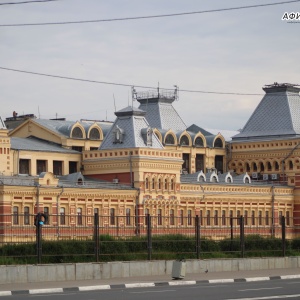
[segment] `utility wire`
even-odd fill
[[[2,5],[12,5],[23,4],[38,3],[49,2],[60,1],[58,0],[33,0],[31,1],[26,1],[18,2],[14,2],[0,3],[0,7]]]
[[[144,19],[158,18],[171,17],[187,15],[200,14],[218,12],[236,10],[246,9],[253,8],[270,6],[286,4],[291,3],[300,2],[300,0],[292,0],[290,1],[279,2],[273,3],[261,4],[246,6],[233,7],[229,8],[225,8],[209,10],[197,11],[178,13],[169,14],[155,15],[144,16],[130,17],[118,18],[104,19],[94,20],[72,21],[57,22],[35,23],[12,24],[0,24],[1,27],[6,27],[29,26],[33,26],[56,25],[78,24],[89,23],[105,22],[122,21],[126,21]]]
[[[138,85],[132,84],[119,83],[102,81],[93,80],[78,78],[64,76],[48,74],[29,71],[9,68],[3,67],[0,66],[0,70],[12,71],[15,72],[28,74],[42,76],[54,78],[64,79],[69,80],[93,83],[111,85],[118,86],[131,87],[133,86],[138,88],[151,89],[157,89],[157,87],[145,86]],[[201,93],[212,94],[233,95],[254,96],[262,96],[263,94],[246,93],[226,92],[209,91],[191,90],[180,89],[180,92]],[[173,91],[175,89],[167,88],[162,88],[160,89],[167,90],[171,90]]]

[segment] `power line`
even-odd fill
[[[93,80],[78,78],[64,76],[58,75],[48,74],[16,69],[9,68],[3,67],[0,66],[0,69],[3,70],[10,71],[27,74],[42,76],[54,78],[84,82],[93,83],[111,85],[118,86],[131,87],[133,86],[138,88],[151,89],[157,89],[157,87],[146,86],[131,84],[120,83],[101,81]],[[263,94],[246,93],[228,92],[207,91],[193,90],[180,89],[180,92],[201,93],[212,94],[233,95],[254,96],[262,96]],[[160,89],[167,90],[175,90],[172,88],[173,89],[168,88],[162,88]]]
[[[142,16],[132,17],[117,18],[105,19],[94,20],[72,21],[55,22],[35,23],[12,24],[0,24],[1,27],[7,27],[28,26],[34,26],[57,25],[62,25],[77,24],[90,23],[105,22],[122,21],[126,21],[144,19],[158,18],[171,17],[188,15],[199,14],[219,12],[226,11],[246,9],[253,8],[271,6],[291,3],[300,2],[300,0],[292,0],[290,1],[279,2],[273,3],[261,4],[246,6],[234,7],[209,10],[197,11],[178,13],[169,14],[155,15]]]
[[[58,1],[60,0],[33,0],[29,1],[15,2],[0,3],[0,5],[14,5],[23,4],[38,3],[49,2]]]

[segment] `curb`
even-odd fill
[[[138,283],[119,284],[111,285],[106,285],[84,286],[80,287],[60,288],[40,289],[24,290],[4,291],[0,291],[0,296],[24,295],[25,294],[29,295],[42,294],[55,293],[78,292],[88,291],[105,290],[113,289],[136,288],[149,287],[172,286],[179,286],[186,285],[205,284],[227,283],[242,282],[251,282],[260,281],[292,279],[300,278],[300,274],[298,275],[286,275],[282,276],[260,277],[241,278],[235,279],[217,279],[194,281],[188,281],[176,280],[168,282],[160,282]]]

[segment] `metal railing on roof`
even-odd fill
[[[159,90],[160,91],[154,90],[153,91],[141,92],[137,92],[136,95],[136,99],[155,99],[160,98],[175,99],[176,97],[174,91]]]

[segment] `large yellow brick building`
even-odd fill
[[[287,84],[264,87],[266,94],[241,132],[228,141],[220,133],[215,135],[196,125],[186,126],[172,104],[176,95],[159,91],[135,95],[140,108],[128,107],[115,113],[117,118],[114,123],[102,122],[28,119],[9,131],[2,121],[0,129],[0,164],[2,174],[0,178],[0,214],[32,214],[42,210],[57,216],[49,221],[55,224],[67,225],[63,215],[75,215],[69,222],[80,225],[78,215],[92,216],[96,212],[109,218],[103,220],[107,226],[115,226],[112,221],[115,215],[124,216],[123,225],[128,226],[129,215],[143,216],[148,213],[156,217],[155,226],[194,226],[190,221],[196,215],[200,216],[202,227],[228,227],[229,217],[245,216],[246,227],[253,228],[278,225],[278,216],[286,216],[291,235],[297,234],[298,221],[292,217],[298,217],[300,196],[297,178],[300,161],[298,142],[299,88]],[[25,218],[17,222],[16,226],[30,225],[34,221]],[[146,218],[138,218],[142,226]],[[16,217],[8,221],[14,223]]]

